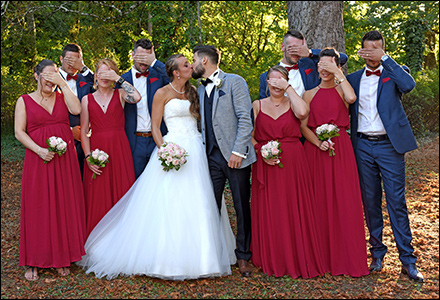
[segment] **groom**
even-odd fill
[[[237,218],[236,254],[238,267],[242,276],[251,276],[252,268],[248,262],[252,255],[250,250],[251,234],[250,205],[250,182],[251,164],[256,161],[256,154],[251,142],[251,135],[253,128],[251,117],[252,104],[246,82],[243,78],[237,75],[225,73],[218,68],[221,53],[213,46],[205,45],[195,47],[193,51],[193,78],[197,79],[203,77],[202,85],[197,88],[200,101],[201,121],[202,134],[207,153],[210,172],[217,204],[220,212],[222,201],[222,195],[225,187],[226,179],[228,179],[230,186]]]

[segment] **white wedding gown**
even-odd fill
[[[205,151],[201,135],[198,131],[196,119],[189,112],[189,100],[172,99],[165,105],[164,118],[169,133],[164,136],[164,141],[173,142],[185,148],[188,154],[187,163],[178,170],[163,171],[161,164],[158,159],[156,147],[145,170],[129,190],[103,218],[90,234],[85,245],[86,255],[77,263],[88,273],[93,272],[98,279],[106,276],[109,280],[118,276],[144,275],[172,280],[193,279],[227,275],[231,274],[230,264],[235,264],[235,238],[230,226],[227,210],[223,199],[221,218],[216,204]]]

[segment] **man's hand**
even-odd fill
[[[81,142],[81,139],[80,126],[74,126],[76,127],[72,127],[72,132],[74,139],[80,142]]]
[[[383,49],[381,48],[367,49],[363,48],[358,51],[358,55],[362,58],[367,60],[376,61],[376,62],[380,61],[383,55],[385,55],[385,53]]]
[[[234,154],[232,154],[229,159],[228,166],[229,167],[233,169],[237,169],[241,167],[241,163],[243,159],[243,158]]]

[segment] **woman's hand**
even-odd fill
[[[97,175],[101,175],[102,173],[101,166],[100,166],[93,164],[90,163],[87,158],[85,159],[89,168],[93,173]]]
[[[106,80],[115,81],[119,80],[120,77],[114,70],[110,69],[112,70],[104,71],[99,71],[98,75],[97,73],[97,78],[102,80]]]
[[[321,141],[321,142],[318,148],[323,151],[328,151],[330,149],[334,150],[333,145],[333,143],[328,141]]]
[[[39,151],[39,153],[37,153],[41,159],[43,159],[45,161],[50,162],[54,157],[56,153],[54,152],[49,151],[47,148],[41,148],[40,146]]]
[[[317,66],[324,70],[335,75],[337,75],[342,72],[338,66],[337,66],[335,61],[335,57],[332,57],[332,62],[323,61],[319,61]]]
[[[41,75],[43,79],[61,87],[67,85],[67,82],[64,80],[59,72],[42,72]]]
[[[274,165],[278,165],[280,163],[280,159],[276,158],[268,159],[263,158],[263,160],[266,164],[274,166]]]
[[[267,80],[269,85],[270,85],[274,87],[279,89],[286,90],[289,85],[289,84],[286,79],[282,78],[269,78],[271,79]]]

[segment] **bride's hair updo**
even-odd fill
[[[200,105],[197,92],[195,87],[191,84],[189,80],[185,84],[185,95],[191,103],[190,107],[190,111],[193,116],[198,120],[201,118],[200,113]],[[172,83],[174,79],[174,71],[179,69],[177,59],[185,56],[181,54],[175,54],[170,56],[167,61],[165,65],[166,72]]]

